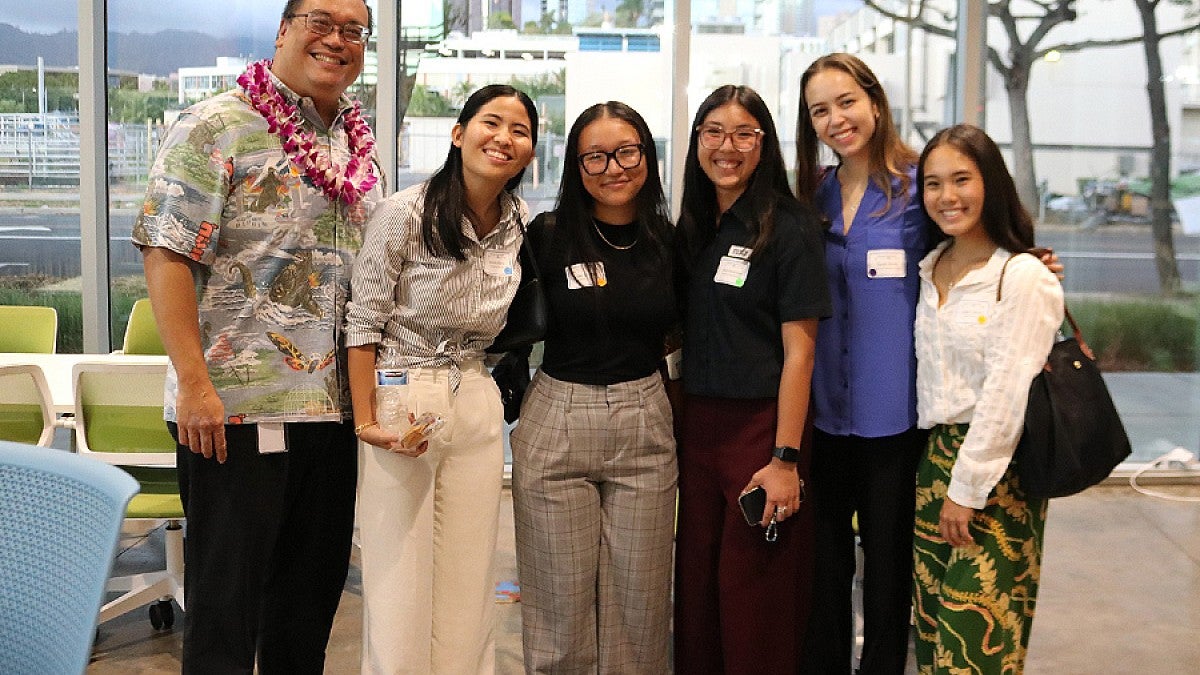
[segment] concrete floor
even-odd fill
[[[1170,502],[1143,496],[1124,486],[1101,486],[1077,496],[1056,500],[1051,504],[1038,610],[1027,662],[1027,673],[1060,675],[1116,673],[1200,673],[1200,504]],[[88,674],[178,673],[181,633],[178,622],[172,631],[154,632],[142,609],[102,624]],[[361,609],[359,569],[353,566],[329,644],[326,674],[358,673]],[[501,675],[521,673],[520,604],[498,605],[497,662]],[[504,492],[497,580],[516,579],[512,529],[511,496]],[[161,565],[161,536],[158,532],[117,559],[120,573]],[[1200,485],[1160,487],[1155,489],[1200,499]]]

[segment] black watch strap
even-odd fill
[[[775,447],[773,451],[773,456],[787,462],[797,463],[800,458],[800,452],[797,448],[785,446]]]

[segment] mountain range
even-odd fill
[[[108,64],[110,69],[163,76],[170,75],[181,67],[214,66],[218,56],[243,56],[251,58],[268,58],[274,51],[273,36],[245,36],[220,38],[194,31],[165,30],[154,33],[108,33]],[[77,65],[77,32],[64,30],[53,34],[28,33],[10,24],[0,23],[0,65],[17,65],[34,66],[39,55],[49,67],[73,67]]]

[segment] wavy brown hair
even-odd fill
[[[839,70],[849,75],[865,92],[879,113],[874,132],[868,141],[869,163],[869,176],[886,195],[887,200],[881,212],[889,211],[893,198],[907,195],[911,187],[909,172],[917,163],[918,153],[902,140],[893,120],[887,96],[879,80],[867,65],[858,57],[844,53],[832,53],[818,58],[806,69],[801,79],[796,141],[797,164],[796,171],[796,183],[797,197],[807,205],[816,207],[813,201],[820,179],[822,167],[819,162],[820,142],[810,116],[805,94],[808,83],[818,73],[829,70]],[[899,181],[899,189],[893,191],[891,185],[893,180]]]

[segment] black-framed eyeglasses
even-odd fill
[[[762,129],[745,127],[739,127],[731,131],[725,131],[720,125],[708,125],[696,127],[700,145],[707,149],[716,150],[723,146],[726,138],[730,138],[734,149],[741,152],[748,152],[754,149],[760,136],[764,133]]]
[[[329,13],[313,12],[288,14],[288,19],[304,18],[307,29],[315,34],[323,36],[331,34],[337,28],[342,39],[346,42],[358,45],[365,45],[371,34],[370,29],[356,22],[350,22],[339,25],[335,23]]]
[[[610,152],[600,151],[594,151],[580,154],[578,158],[583,171],[589,175],[600,175],[606,172],[610,161],[615,161],[617,165],[623,169],[632,169],[637,167],[642,163],[644,146],[640,143],[621,146]]]

